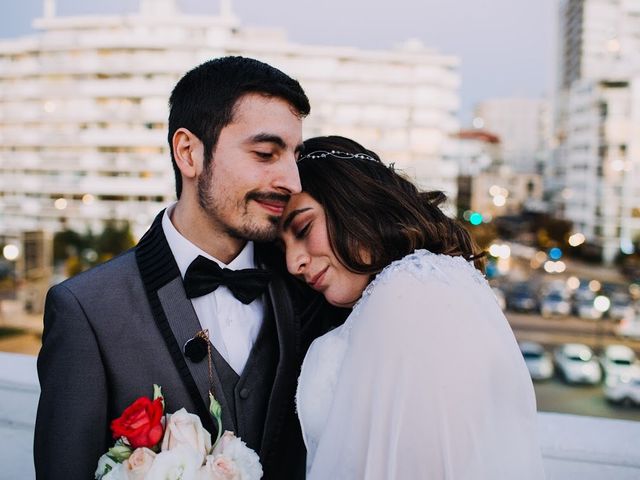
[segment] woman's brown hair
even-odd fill
[[[356,142],[340,136],[327,136],[308,139],[304,143],[304,153],[298,164],[303,191],[309,194],[325,208],[329,239],[334,252],[346,268],[354,272],[374,275],[394,261],[400,259],[418,249],[426,249],[434,253],[461,257],[473,262],[480,271],[484,268],[483,253],[479,251],[467,230],[454,219],[447,217],[439,207],[446,199],[445,193],[437,191],[420,192],[415,185],[390,167],[385,166],[377,155]]]

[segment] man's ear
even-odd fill
[[[173,152],[175,161],[184,178],[194,178],[203,170],[204,154],[204,147],[202,142],[191,132],[185,128],[180,128],[173,134],[172,142]]]

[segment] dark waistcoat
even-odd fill
[[[260,452],[266,415],[275,375],[278,359],[278,348],[277,337],[271,305],[268,303],[262,327],[251,351],[241,376],[234,371],[216,349],[212,347],[212,354],[213,366],[221,382],[226,402],[233,425],[223,425],[223,429],[232,430],[256,452]]]

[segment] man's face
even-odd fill
[[[269,241],[276,238],[279,220],[290,195],[301,192],[300,181],[296,164],[302,143],[302,121],[289,104],[282,99],[255,94],[247,94],[239,99],[235,108],[232,122],[221,130],[209,167],[204,169],[197,179],[199,204],[215,227],[221,232],[236,238],[259,241]]]

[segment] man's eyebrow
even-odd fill
[[[292,211],[285,219],[282,224],[283,231],[284,231],[288,230],[289,226],[296,216],[306,211],[311,210],[311,207],[305,207],[307,208],[303,208]]]
[[[280,136],[273,134],[264,133],[260,133],[253,136],[248,139],[246,143],[272,143],[276,145],[282,149],[286,149],[286,143]]]

